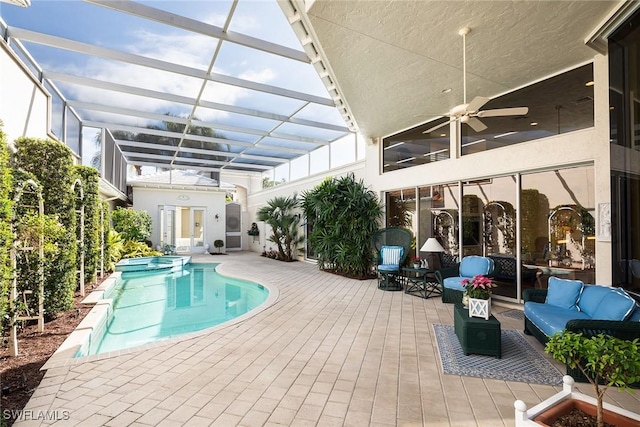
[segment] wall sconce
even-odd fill
[[[217,214],[215,214],[214,219],[215,217],[216,221],[219,221],[219,215]]]

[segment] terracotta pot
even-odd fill
[[[533,419],[538,424],[544,426],[550,426],[560,417],[569,413],[574,409],[578,409],[589,415],[596,416],[596,407],[590,403],[575,399],[569,399],[563,401],[547,410]],[[618,427],[638,427],[638,421],[610,411],[604,408],[603,415],[604,421]]]

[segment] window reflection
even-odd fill
[[[492,257],[495,267],[492,277],[497,285],[494,294],[503,298],[518,299],[526,288],[546,288],[549,276],[581,280],[586,283],[595,283],[595,239],[594,168],[590,165],[521,175],[520,208],[517,204],[517,176],[504,176],[462,183],[462,204],[460,202],[457,183],[423,187],[419,188],[418,216],[415,211],[415,190],[411,188],[386,193],[387,226],[403,226],[413,230],[419,248],[430,237],[435,237],[446,250],[439,259],[448,261],[455,257],[474,255]],[[517,242],[519,236],[521,243],[520,263],[517,254]],[[420,253],[421,258],[428,258],[428,254]],[[462,242],[458,241],[462,230]],[[517,228],[519,214],[520,229]],[[420,221],[416,227],[416,217]]]
[[[526,116],[489,117],[480,119],[488,128],[481,132],[475,132],[468,126],[462,126],[462,155],[483,151],[587,128],[594,127],[593,79],[593,64],[588,64],[489,101],[481,110],[526,106],[530,109]]]
[[[449,158],[449,130],[446,126],[428,134],[422,133],[426,130],[438,124],[448,121],[448,118],[440,118],[429,123],[395,135],[387,138],[383,138],[383,172],[388,172],[418,165],[425,164],[442,160]]]
[[[521,225],[522,259],[529,265],[538,267],[540,273],[535,286],[546,288],[549,276],[581,280],[586,283],[595,283],[595,233],[594,178],[593,165],[573,168],[522,175],[521,208],[522,212]]]
[[[483,106],[481,110],[526,106],[530,109],[526,116],[482,117],[481,121],[487,126],[486,130],[476,133],[467,125],[462,124],[461,154],[466,155],[587,128],[594,126],[593,64],[588,64],[567,72],[493,99]],[[442,117],[411,129],[383,139],[383,173],[433,162],[450,158],[450,139],[448,126],[444,126],[432,132],[425,134],[423,132],[448,121],[448,117]]]

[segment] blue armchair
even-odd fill
[[[435,273],[436,277],[442,288],[442,301],[445,303],[461,303],[465,288],[461,285],[464,279],[469,279],[477,275],[481,275],[490,276],[494,269],[494,262],[491,258],[473,255],[464,257],[459,264],[451,267],[438,270]]]
[[[409,254],[413,237],[412,233],[404,228],[396,227],[391,227],[379,230],[374,235],[372,241],[372,245],[375,252],[377,261],[376,270],[378,277],[378,288],[384,290],[393,291],[402,289],[402,284],[399,276],[403,264]]]

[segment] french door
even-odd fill
[[[164,205],[159,207],[161,246],[169,245],[173,247],[176,252],[204,252],[205,234],[205,209],[198,207],[191,207]]]

